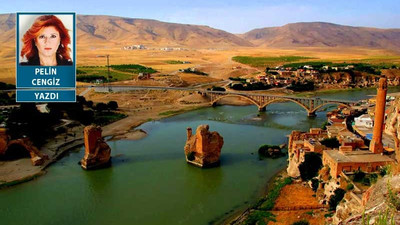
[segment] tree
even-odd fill
[[[109,108],[111,110],[116,110],[118,107],[118,103],[115,101],[109,101],[107,104],[107,108]]]
[[[305,155],[305,160],[299,165],[300,175],[303,180],[309,180],[316,176],[317,176],[319,169],[322,168],[322,162],[321,155],[317,153],[312,152]]]
[[[106,104],[104,103],[100,103],[102,102],[96,104],[96,110],[100,112],[106,110],[108,108]]]
[[[321,141],[321,145],[322,144],[329,148],[338,148],[340,145],[339,140],[335,137],[331,138],[326,138]]]
[[[337,188],[334,192],[334,194],[330,197],[329,202],[329,206],[330,210],[335,210],[340,201],[342,200],[346,192],[346,191],[340,188]]]

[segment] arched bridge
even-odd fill
[[[272,103],[277,102],[290,101],[295,103],[299,105],[304,108],[307,112],[309,116],[316,116],[315,112],[319,109],[326,105],[333,104],[340,105],[346,107],[350,107],[358,102],[357,101],[337,100],[332,99],[310,98],[297,97],[287,96],[267,95],[263,94],[254,94],[238,92],[233,92],[211,91],[205,91],[201,93],[210,96],[210,101],[212,105],[216,105],[219,100],[228,97],[238,97],[243,98],[248,100],[254,104],[258,107],[259,111],[265,111],[267,106]]]
[[[234,96],[243,98],[248,100],[254,104],[258,107],[259,111],[265,111],[267,106],[272,103],[276,102],[289,101],[293,102],[301,106],[307,111],[309,116],[315,116],[315,112],[322,107],[326,105],[333,104],[349,107],[356,104],[358,101],[337,100],[333,99],[307,98],[287,96],[283,96],[260,94],[240,92],[211,91],[207,90],[193,88],[179,87],[170,87],[148,86],[112,86],[80,86],[78,87],[94,88],[96,92],[119,92],[137,90],[176,90],[185,91],[196,92],[200,94],[209,96],[211,104],[215,105],[220,99]]]

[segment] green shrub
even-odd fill
[[[334,192],[334,194],[330,197],[329,202],[329,209],[332,210],[336,210],[336,208],[339,203],[343,198],[346,192],[346,191],[340,188],[337,188]]]
[[[309,222],[305,220],[300,220],[302,221],[298,221],[294,223],[291,224],[293,225],[309,225]]]
[[[288,89],[299,92],[302,91],[313,91],[315,88],[314,82],[308,80],[304,82],[298,81],[292,81],[291,85],[290,85],[286,88]]]
[[[317,191],[319,184],[319,180],[315,178],[313,178],[314,179],[311,179],[312,185],[312,189],[315,193]]]
[[[115,101],[110,101],[107,103],[107,107],[111,110],[116,110],[118,107],[118,103]]]
[[[303,162],[299,165],[300,175],[303,180],[309,180],[316,176],[317,176],[319,169],[323,168],[322,167],[322,162],[321,155],[317,153],[312,152],[312,153],[307,154],[306,153],[304,162]]]
[[[219,87],[213,86],[211,90],[214,91],[226,91],[226,89],[222,87]]]
[[[354,175],[353,181],[357,182],[361,182],[364,178],[366,174],[362,171],[360,170],[359,170],[355,172]]]
[[[349,183],[346,188],[346,190],[349,190],[347,191],[352,190],[354,189],[354,185],[351,183]]]
[[[256,210],[252,212],[251,212],[247,218],[244,223],[246,225],[266,225],[267,223],[271,221],[276,222],[275,215],[270,212],[264,211]]]
[[[372,184],[376,183],[378,178],[378,174],[374,173],[372,174],[370,174],[369,177]]]
[[[331,138],[326,138],[321,141],[321,145],[322,144],[329,148],[339,148],[340,144],[337,138],[335,137]]]
[[[120,65],[111,65],[110,67],[113,69],[125,72],[129,72],[137,74],[140,73],[145,73],[150,74],[158,72],[152,68],[143,66],[142,65],[134,64],[122,64]]]

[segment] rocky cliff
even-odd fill
[[[392,105],[388,109],[388,110],[385,128],[385,133],[392,135],[393,138],[395,142],[396,158],[399,163],[400,161],[400,98],[396,98]]]
[[[334,224],[345,225],[354,225],[363,224],[363,219],[365,223],[369,219],[369,223],[364,224],[374,224],[384,216],[387,216],[386,223],[377,223],[380,224],[400,224],[400,176],[389,176],[387,175],[372,186],[363,194],[362,200],[362,204],[358,203],[355,199],[348,195],[345,197],[345,201],[342,201],[337,207],[336,213],[333,219]]]

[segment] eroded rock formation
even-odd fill
[[[92,125],[84,128],[84,133],[85,153],[84,157],[80,161],[82,168],[87,169],[94,169],[102,167],[109,165],[110,161],[111,149],[108,145],[103,139],[101,135],[102,132],[101,127]]]
[[[209,125],[200,125],[197,129],[195,135],[192,135],[192,129],[187,127],[187,139],[186,144],[184,148],[185,153],[187,162],[188,162],[200,167],[207,167],[215,165],[219,163],[220,153],[221,155],[221,149],[224,143],[223,138],[219,133],[215,132],[209,132]]]
[[[363,195],[362,200],[362,204],[356,202],[350,196],[339,204],[333,219],[334,224],[347,225],[355,225],[362,224],[364,213],[364,218],[369,218],[369,224],[373,224],[379,217],[388,214],[388,219],[394,221],[394,224],[400,224],[399,202],[398,201],[400,190],[400,176],[385,176],[367,190]]]
[[[388,110],[388,115],[386,123],[385,132],[388,134],[392,135],[393,139],[394,139],[395,143],[396,158],[398,163],[400,162],[400,98],[396,98],[396,99],[393,104]]]
[[[11,145],[18,145],[25,149],[30,154],[32,165],[37,166],[41,165],[46,161],[44,160],[48,160],[48,156],[44,154],[43,154],[33,145],[32,141],[28,138],[22,138],[10,141],[9,137],[6,132],[6,129],[0,129],[0,156],[5,155],[7,151],[11,151],[13,150],[9,150]]]

